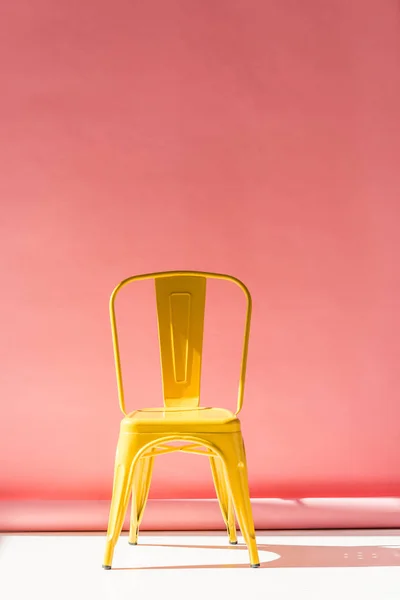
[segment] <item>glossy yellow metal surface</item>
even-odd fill
[[[245,285],[234,277],[212,273],[175,271],[134,276],[122,281],[113,291],[110,301],[110,314],[120,408],[125,416],[121,423],[115,463],[114,482],[103,567],[107,569],[111,568],[115,545],[120,534],[130,498],[132,496],[129,542],[135,545],[149,492],[154,459],[158,455],[173,452],[184,452],[204,455],[209,457],[216,492],[231,544],[237,543],[235,515],[248,548],[251,567],[259,566],[259,561],[249,494],[245,451],[238,416],[243,404],[251,314],[251,296]],[[126,414],[115,310],[115,299],[119,291],[128,284],[154,278],[158,324],[164,403],[163,407],[138,410]],[[226,409],[200,406],[201,366],[207,279],[221,279],[238,285],[246,296],[247,306],[237,404],[237,411],[233,413]]]
[[[155,282],[157,305],[157,311],[164,398],[164,406],[169,407],[198,407],[200,399],[200,386],[204,320],[206,288],[206,281],[204,277],[177,276],[166,278],[158,278]]]
[[[237,416],[233,413],[226,409],[200,407],[191,409],[172,409],[168,407],[159,409],[146,409],[134,411],[127,416],[124,420],[124,425],[132,432],[152,432],[167,433],[173,431],[177,431],[181,433],[200,432],[218,432],[223,433],[235,431],[240,431],[240,422]]]

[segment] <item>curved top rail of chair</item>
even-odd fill
[[[173,271],[157,272],[131,276],[121,281],[114,289],[110,298],[110,303],[114,301],[117,294],[122,288],[131,282],[162,278],[166,277],[185,276],[203,277],[207,279],[217,279],[229,281],[236,284],[241,288],[250,304],[251,304],[251,295],[246,285],[239,279],[229,275],[210,272],[177,270],[179,271]]]

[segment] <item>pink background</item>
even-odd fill
[[[119,418],[107,306],[111,290],[123,277],[156,269],[198,269],[232,273],[246,281],[254,297],[254,314],[245,403],[242,418],[249,464],[251,495],[256,498],[400,496],[400,319],[399,202],[400,180],[400,11],[396,0],[195,0],[97,1],[3,0],[0,11],[1,94],[0,99],[0,245],[2,308],[0,315],[0,498],[5,501],[109,501]],[[234,289],[211,286],[205,348],[203,403],[234,407],[242,303]],[[147,285],[136,294],[132,288],[120,303],[129,403],[130,408],[161,403],[155,313]],[[157,461],[151,498],[208,498],[214,495],[208,463],[200,457],[166,456]]]

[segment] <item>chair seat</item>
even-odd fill
[[[134,411],[126,416],[122,422],[122,427],[125,432],[148,433],[214,433],[223,432],[227,433],[240,431],[240,422],[236,415],[227,409],[202,407],[192,408],[180,408],[163,407],[159,408],[149,408]]]

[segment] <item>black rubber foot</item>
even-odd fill
[[[128,540],[128,544],[133,546],[137,545],[137,542],[129,542]]]
[[[237,545],[238,543],[238,541],[232,541],[234,542],[230,541],[229,540],[229,544],[232,545]]]
[[[251,564],[250,566],[253,568],[258,568],[260,567],[260,563],[256,564]]]
[[[111,566],[107,565],[102,565],[102,568],[106,570],[111,570]]]

